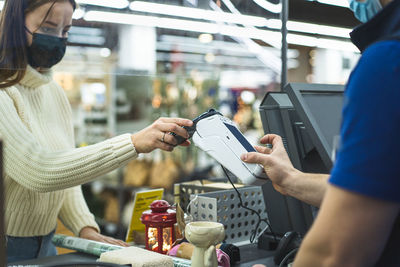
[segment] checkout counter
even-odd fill
[[[199,218],[194,217],[195,221],[203,217],[208,218],[213,212],[218,213],[219,220],[224,220],[226,237],[225,242],[234,245],[239,248],[241,260],[230,266],[246,267],[250,267],[256,264],[263,264],[269,267],[277,266],[274,262],[274,258],[275,251],[269,250],[259,249],[257,243],[249,243],[249,232],[254,229],[255,224],[251,223],[256,221],[256,214],[239,215],[242,209],[238,207],[239,201],[236,197],[234,189],[222,189],[217,187],[222,183],[214,183],[199,185],[192,182],[187,182],[175,187],[176,193],[180,199],[175,199],[185,207],[191,206],[191,212],[192,216],[198,216]],[[98,256],[81,252],[66,254],[50,257],[12,263],[7,266],[30,266],[34,265],[45,266],[124,266],[126,265],[111,265],[107,263],[96,263]],[[258,210],[264,210],[261,214],[265,219],[265,205],[263,199],[263,193],[261,187],[248,186],[240,188],[238,190],[250,204],[254,203],[254,208]],[[196,194],[196,201],[190,201],[190,191]],[[224,210],[223,207],[234,207],[235,208]],[[210,200],[213,205],[212,210],[209,202]],[[64,242],[71,244],[66,238]],[[202,210],[203,206],[208,208]],[[151,215],[145,212],[143,214]],[[71,246],[66,248],[72,249]],[[63,244],[55,242],[55,244]],[[100,253],[95,254],[100,256]],[[180,264],[173,264],[176,266]]]
[[[126,266],[128,265],[123,265],[104,263],[96,262],[97,258],[96,256],[91,255],[79,252],[73,253],[60,255],[38,259],[19,262],[17,262],[7,265],[10,266],[42,266],[46,267],[69,266],[75,266],[79,267],[84,266],[113,266],[117,267]],[[269,267],[277,267],[274,262],[273,259],[274,252],[258,249],[256,244],[251,244],[240,247],[241,261],[232,267],[250,267],[256,264],[263,264]]]

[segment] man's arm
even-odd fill
[[[294,168],[284,147],[281,137],[274,134],[267,134],[259,141],[263,144],[272,144],[272,149],[266,147],[256,146],[258,152],[253,152],[242,155],[242,160],[249,163],[257,163],[263,165],[263,166],[275,189],[279,192],[285,195],[289,195],[300,200],[315,206],[319,207],[325,193],[327,182],[329,175],[323,174],[316,174],[304,173]]]
[[[294,267],[331,266],[373,266],[378,259],[385,245],[392,228],[395,219],[399,211],[399,204],[380,200],[368,197],[348,191],[329,185],[323,202],[317,218],[302,244],[295,260]]]
[[[281,187],[281,193],[291,196],[314,206],[319,207],[325,194],[328,185],[327,181],[330,175],[325,174],[321,174],[305,173],[298,171],[299,172],[284,181]]]

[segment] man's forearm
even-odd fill
[[[327,181],[330,175],[324,174],[314,174],[310,173],[296,172],[290,179],[286,179],[283,185],[281,186],[286,194],[305,202],[314,206],[319,207],[321,203],[325,193],[327,186]]]
[[[369,197],[333,186],[328,185],[325,197],[318,215],[312,227],[303,241],[295,260],[294,267],[311,267],[316,266],[321,267],[374,266],[380,255],[385,245],[399,211],[399,204]]]

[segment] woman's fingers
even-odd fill
[[[184,138],[189,138],[189,135],[186,129],[185,129],[179,125],[174,123],[167,123],[161,122],[156,124],[156,128],[161,131],[167,133],[172,132],[183,137]]]
[[[127,247],[130,245],[121,240],[116,239],[109,237],[107,237],[105,238],[107,243],[121,246],[126,247]]]
[[[157,148],[167,151],[172,151],[175,146],[178,145],[178,141],[176,139],[171,133],[178,135],[184,138],[189,138],[189,133],[181,126],[190,126],[194,123],[191,120],[179,118],[158,118],[153,124],[142,130],[132,135],[132,141],[138,153],[147,153],[152,151]],[[190,145],[190,142],[186,140],[180,145],[186,146]]]
[[[164,118],[159,118],[160,121],[167,123],[174,123],[179,125],[180,126],[192,126],[193,124],[193,122],[192,121],[188,119],[178,118],[166,118],[162,117]]]
[[[156,147],[166,151],[171,151],[173,150],[175,146],[172,145],[165,142],[157,141],[156,140],[157,144],[156,142]]]
[[[99,242],[103,242],[106,243],[120,246],[127,247],[130,245],[121,240],[115,239],[114,238],[103,235],[101,235],[101,241]]]
[[[181,146],[185,146],[186,147],[191,145],[191,142],[189,140],[185,140],[184,142],[179,145]]]
[[[189,138],[188,132],[181,126],[192,126],[193,122],[191,120],[180,118],[160,118],[154,123],[155,127],[164,132],[172,132],[183,137],[184,138]]]

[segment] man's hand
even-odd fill
[[[120,246],[127,247],[130,245],[121,240],[115,239],[114,238],[103,235],[97,232],[97,230],[91,227],[85,227],[80,231],[79,236],[81,238],[87,239],[100,242],[106,243],[114,245],[118,245]]]
[[[280,136],[273,134],[267,134],[259,142],[263,144],[272,144],[272,149],[265,147],[257,146],[255,147],[258,152],[251,152],[242,155],[241,159],[248,163],[254,163],[261,164],[276,190],[282,194],[289,195],[314,206],[319,206],[324,195],[327,185],[327,180],[329,176],[325,174],[318,174],[304,173],[294,168],[286,151]]]
[[[299,171],[294,168],[283,145],[282,139],[280,136],[273,134],[269,134],[260,139],[260,144],[272,144],[272,149],[265,147],[257,146],[255,147],[258,152],[252,152],[242,155],[241,159],[248,163],[257,163],[262,165],[266,173],[272,182],[275,189],[279,192],[283,194],[287,194],[286,186],[289,182],[290,178],[296,175]]]

